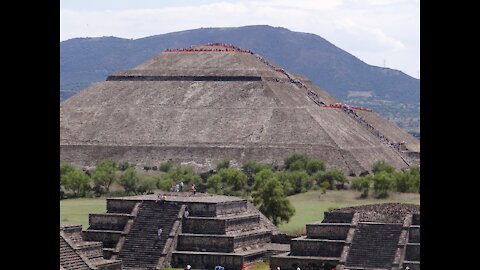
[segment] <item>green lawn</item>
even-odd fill
[[[65,224],[81,224],[83,229],[88,229],[88,218],[90,213],[102,213],[106,212],[106,198],[78,198],[76,199],[70,199],[60,200],[60,223]]]
[[[392,193],[389,198],[380,200],[372,198],[364,199],[357,199],[359,192],[347,190],[340,191],[329,191],[325,194],[321,194],[321,191],[311,191],[304,193],[294,195],[288,197],[297,212],[295,214],[291,219],[289,223],[280,225],[279,227],[284,233],[298,235],[305,234],[305,224],[323,220],[324,212],[334,208],[346,207],[358,205],[371,204],[390,202],[394,202],[420,204],[420,195],[411,193]]]

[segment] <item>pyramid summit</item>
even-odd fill
[[[227,159],[240,163],[251,160],[280,165],[287,154],[293,152],[304,152],[315,158],[325,161],[329,166],[357,174],[365,170],[370,170],[375,161],[384,160],[399,169],[418,163],[420,144],[418,140],[369,109],[345,105],[301,75],[292,74],[251,51],[228,44],[212,43],[183,49],[168,49],[152,59],[130,70],[116,72],[103,82],[96,83],[60,104],[60,160],[82,166],[90,166],[103,159],[125,160],[138,165],[154,165],[170,159],[190,164],[202,169],[212,168],[218,160]]]

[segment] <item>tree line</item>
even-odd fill
[[[320,160],[314,159],[303,153],[291,153],[284,158],[284,165],[281,169],[262,162],[248,161],[238,168],[232,166],[230,160],[222,160],[216,164],[215,169],[201,173],[196,173],[191,166],[174,165],[172,161],[163,162],[156,166],[144,166],[144,171],[155,170],[161,171],[158,175],[139,175],[138,171],[126,161],[117,162],[109,160],[100,161],[92,171],[78,169],[71,165],[63,162],[60,166],[60,184],[61,198],[91,196],[120,196],[136,194],[152,194],[156,188],[165,191],[171,191],[175,184],[183,183],[187,187],[194,184],[198,192],[206,192],[214,194],[238,196],[252,201],[256,207],[276,225],[289,221],[295,211],[286,197],[311,190],[321,190],[323,194],[329,190],[348,188],[349,181],[343,172],[337,169],[327,169],[327,164]],[[392,166],[384,162],[376,162],[372,170],[373,175],[366,171],[358,177],[351,178],[351,187],[362,192],[360,197],[365,198],[369,195],[369,189],[373,189],[376,197],[381,198],[388,196],[388,191],[393,190],[401,192],[419,192],[419,168],[415,167],[405,171],[396,172]],[[111,187],[114,183],[118,184],[123,190],[110,191]]]

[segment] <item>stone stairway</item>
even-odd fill
[[[104,270],[102,269],[117,270],[122,269],[122,265],[121,261],[117,260],[108,260],[103,257],[103,246],[101,242],[88,241],[84,241],[82,235],[82,229],[81,225],[66,225],[61,227],[60,236],[69,247],[82,259],[89,269],[95,269]],[[62,255],[62,247],[65,252],[65,245],[61,242],[61,259],[67,257],[72,258],[76,257],[71,253]],[[76,268],[70,268],[64,266],[65,269],[78,269]]]
[[[122,249],[119,254],[119,258],[123,261],[124,269],[132,268],[155,269],[157,265],[173,225],[182,205],[166,202],[161,207],[153,201],[143,201],[139,208],[137,215],[128,235],[125,237],[125,241]],[[157,231],[160,226],[163,231],[159,241]]]
[[[89,266],[84,261],[79,254],[77,254],[73,248],[60,236],[60,266],[64,268],[66,270],[90,270]]]
[[[402,224],[392,223],[384,223],[360,222],[355,231],[347,259],[345,265],[345,269],[391,269],[395,256],[402,228]]]

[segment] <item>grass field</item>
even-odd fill
[[[394,202],[420,204],[420,195],[412,193],[392,193],[389,198],[380,200],[372,198],[364,199],[357,199],[359,192],[347,190],[340,191],[329,191],[325,194],[321,194],[321,191],[311,191],[304,193],[294,195],[288,197],[297,212],[295,214],[291,219],[289,223],[280,225],[279,227],[284,233],[296,235],[305,234],[305,224],[315,221],[319,221],[323,220],[324,212],[334,208],[346,207],[358,205],[373,204],[379,203]]]
[[[394,193],[387,199],[380,200],[371,198],[367,199],[357,199],[359,192],[345,190],[341,191],[329,191],[325,194],[321,194],[321,191],[310,191],[306,193],[298,194],[289,197],[290,201],[297,211],[288,224],[280,224],[280,229],[288,234],[293,234],[297,235],[305,233],[305,224],[315,221],[319,221],[323,219],[324,212],[334,208],[346,207],[350,206],[390,202],[395,202],[420,204],[420,195],[411,193]],[[84,229],[88,228],[88,213],[104,213],[106,210],[106,198],[81,198],[79,199],[68,199],[60,201],[60,223],[65,224],[81,224]]]
[[[88,229],[88,213],[102,213],[106,212],[106,198],[78,198],[76,199],[70,199],[60,200],[60,223],[65,224],[81,224],[83,229]]]

